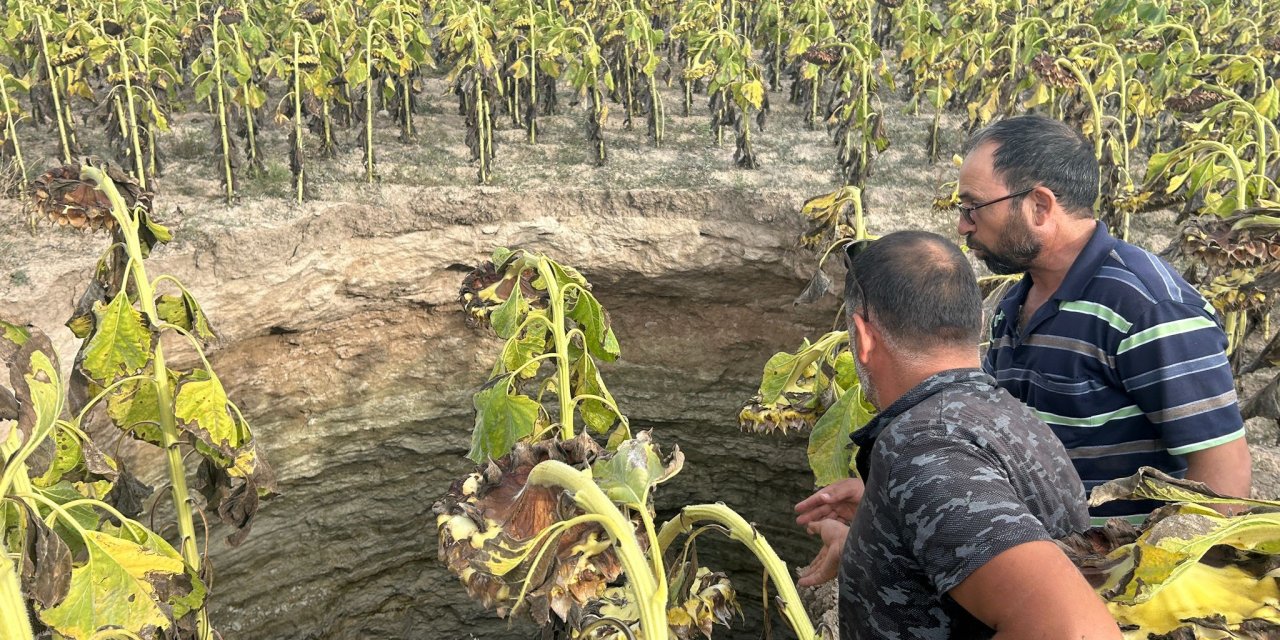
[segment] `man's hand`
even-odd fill
[[[831,484],[819,490],[795,506],[797,524],[804,526],[824,520],[831,519],[836,520],[846,525],[850,523],[864,493],[864,483],[858,478],[848,478]]]
[[[807,529],[810,534],[817,534],[822,538],[823,546],[812,562],[802,570],[797,585],[806,587],[819,585],[835,578],[838,573],[839,565],[849,526],[833,519],[827,519],[808,524]]]

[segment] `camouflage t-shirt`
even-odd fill
[[[1090,526],[1081,483],[1060,441],[1039,418],[978,369],[960,369],[935,374],[907,393],[856,434],[859,470],[865,482],[865,492],[844,547],[839,578],[841,640],[981,638],[995,634],[945,594],[992,558],[1020,544],[1062,537]]]

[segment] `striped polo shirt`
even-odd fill
[[[1111,236],[1101,221],[1052,298],[1039,308],[1024,328],[1018,326],[1019,313],[1032,283],[1029,273],[1003,298],[990,323],[990,345],[983,367],[1001,386],[1032,408],[1063,442],[1087,491],[1107,481],[1131,475],[1142,466],[1152,466],[1180,478],[1186,473],[1185,455],[1245,436],[1231,370],[1225,354],[1227,340],[1213,307],[1166,262],[1146,251]],[[1110,503],[1091,509],[1093,518],[1144,516],[1161,503],[1129,501]]]

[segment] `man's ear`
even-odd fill
[[[869,362],[872,351],[878,347],[878,335],[873,327],[859,314],[853,314],[852,318],[851,337],[855,340],[852,346],[855,358],[864,365]]]
[[[1056,196],[1053,191],[1043,186],[1038,186],[1028,193],[1024,201],[1030,203],[1033,207],[1033,223],[1037,225],[1043,224],[1048,218],[1049,213],[1057,206]]]

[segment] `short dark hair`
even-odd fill
[[[1092,145],[1075,129],[1060,121],[1036,115],[1023,115],[998,121],[973,133],[963,146],[963,155],[967,157],[974,149],[988,142],[996,143],[998,147],[994,153],[994,170],[1012,193],[1041,184],[1051,190],[1065,210],[1079,217],[1092,217],[1099,186],[1099,165]]]
[[[849,316],[866,311],[870,321],[886,334],[890,343],[906,349],[931,349],[944,346],[977,346],[982,325],[982,298],[972,267],[958,247],[940,235],[923,231],[899,231],[887,235],[869,244],[850,262],[844,288],[846,309]]]

